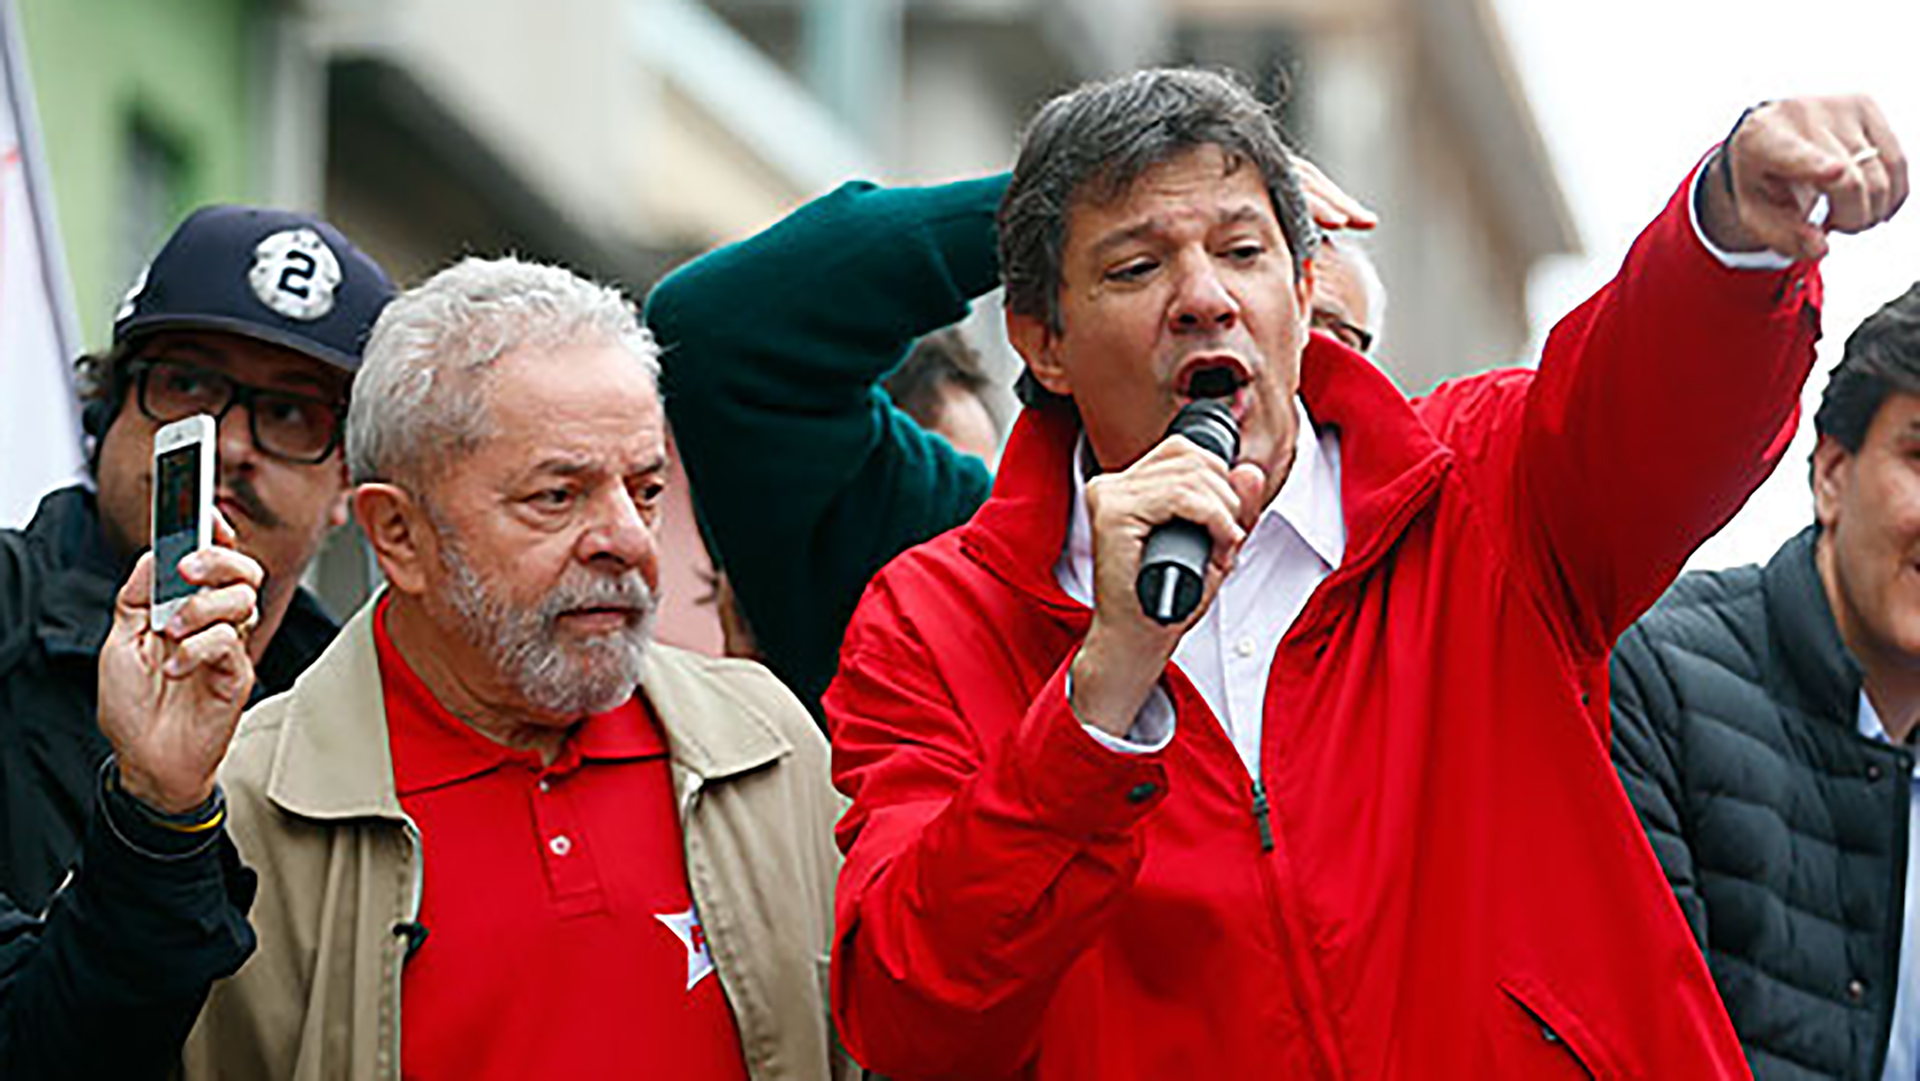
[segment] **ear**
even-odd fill
[[[349,519],[352,490],[347,466],[343,456],[340,461],[338,478],[340,487],[328,511],[327,521],[330,529],[336,529],[346,524]]]
[[[411,493],[395,485],[370,481],[353,489],[351,498],[354,514],[369,542],[391,588],[400,593],[417,596],[427,591],[427,566],[438,557],[437,539],[423,510]]]
[[[1005,310],[1005,323],[1008,340],[1027,364],[1028,369],[1043,388],[1055,394],[1072,397],[1071,377],[1059,357],[1059,338],[1041,318],[1009,309]]]
[[[1812,479],[1816,518],[1824,531],[1831,532],[1839,520],[1841,503],[1852,480],[1851,469],[1855,457],[1831,436],[1819,435],[1813,454]]]

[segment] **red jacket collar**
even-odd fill
[[[1313,333],[1303,355],[1300,392],[1317,425],[1341,432],[1341,488],[1349,544],[1343,569],[1368,566],[1386,552],[1435,490],[1435,482],[1452,464],[1453,454],[1436,438],[1407,399],[1369,361],[1322,334]],[[1062,592],[1053,573],[1068,531],[1072,452],[1080,429],[1076,418],[1064,409],[1024,409],[1009,439],[991,497],[960,531],[962,548],[1005,582],[1065,616],[1086,611]]]

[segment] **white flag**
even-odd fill
[[[83,461],[71,364],[79,353],[68,283],[57,238],[14,0],[0,0],[0,123],[0,528],[25,525],[42,493],[80,478]]]

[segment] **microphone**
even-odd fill
[[[1178,518],[1155,527],[1146,540],[1136,586],[1146,616],[1165,626],[1184,621],[1197,608],[1204,590],[1205,571],[1211,554],[1211,538],[1206,528]],[[1184,405],[1169,426],[1167,438],[1183,435],[1231,465],[1239,454],[1239,429],[1226,400],[1202,397]]]

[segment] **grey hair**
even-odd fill
[[[1321,245],[1334,252],[1353,269],[1363,291],[1368,313],[1367,325],[1364,329],[1376,339],[1380,338],[1388,303],[1388,294],[1375,262],[1367,246],[1357,238],[1336,232],[1324,232],[1321,237]]]
[[[618,289],[592,282],[566,269],[508,257],[493,259],[468,257],[400,295],[386,307],[373,328],[353,388],[346,438],[347,461],[354,484],[376,480],[414,480],[430,457],[460,456],[473,451],[488,432],[485,384],[493,364],[504,355],[526,348],[549,350],[575,344],[606,344],[627,348],[658,387],[659,352],[650,333],[638,323],[634,304]]]

